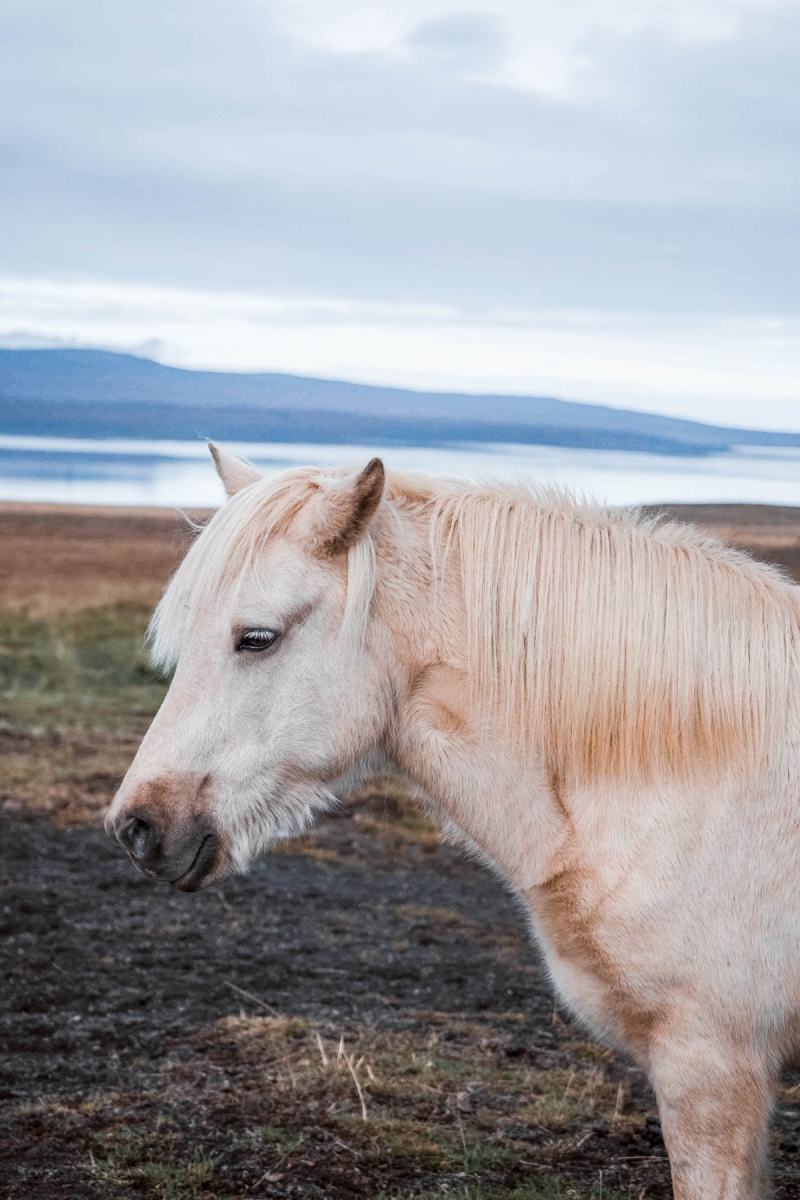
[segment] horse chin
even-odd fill
[[[187,871],[178,878],[170,881],[173,886],[182,892],[196,892],[225,877],[230,868],[227,856],[222,850],[218,836],[214,833],[209,833],[203,840],[192,863]]]

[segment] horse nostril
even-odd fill
[[[129,815],[116,830],[117,840],[128,852],[131,856],[142,862],[146,862],[152,859],[162,840],[161,830],[157,823],[151,819],[138,815]]]

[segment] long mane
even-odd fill
[[[433,546],[443,572],[449,555],[457,554],[465,601],[468,672],[474,694],[496,701],[511,734],[543,746],[554,780],[649,779],[666,773],[684,776],[726,765],[754,766],[787,719],[790,677],[796,686],[800,664],[800,592],[776,569],[761,563],[690,526],[649,518],[636,511],[605,511],[526,487],[493,486],[452,489],[432,500]]]

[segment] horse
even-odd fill
[[[782,573],[693,528],[633,511],[602,510],[533,486],[448,481],[386,471],[378,458],[359,471],[296,468],[270,479],[212,444],[212,454],[229,498],[203,527],[162,596],[151,625],[153,659],[175,676],[109,811],[106,828],[146,875],[192,892],[239,870],[274,841],[299,833],[377,763],[391,763],[410,780],[448,837],[490,865],[518,896],[558,994],[596,1038],[629,1054],[646,1071],[657,1098],[676,1200],[761,1200],[769,1194],[768,1123],[776,1074],[800,1042],[800,592]]]

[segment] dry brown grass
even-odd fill
[[[316,1121],[332,1122],[338,1133],[357,1153],[399,1155],[439,1173],[511,1167],[518,1159],[529,1159],[531,1141],[542,1144],[536,1156],[553,1166],[598,1131],[641,1126],[642,1112],[633,1110],[615,1058],[592,1043],[572,1042],[561,1067],[538,1066],[528,1053],[517,1056],[514,1038],[522,1014],[497,1015],[497,1025],[475,1024],[453,1014],[425,1012],[407,1014],[420,1024],[414,1029],[384,1032],[364,1027],[342,1031],[328,1023],[278,1017],[228,1017],[200,1035],[205,1048],[221,1047],[227,1061],[235,1061],[236,1083],[280,1099],[282,1112],[300,1108]],[[176,1063],[165,1069],[162,1095],[176,1100],[204,1087],[208,1065]]]
[[[0,503],[0,553],[4,567],[0,575],[0,610],[27,609],[32,616],[46,616],[122,603],[143,605],[152,608],[183,554],[191,536],[186,522],[173,510]],[[193,518],[202,519],[207,513],[192,513]]]
[[[50,736],[34,737],[0,733],[0,803],[6,813],[46,816],[59,826],[100,825],[107,809],[138,746],[138,738],[115,734],[68,732]]]
[[[755,557],[782,567],[796,583],[800,583],[800,508],[779,506],[737,504],[712,504],[702,505],[680,504],[666,507],[666,511],[673,518],[699,525],[723,540],[750,553]]]
[[[150,675],[141,646],[149,610],[140,606],[121,604],[103,609],[85,609],[56,616],[32,618],[26,611],[0,610],[0,802],[7,811],[46,813],[62,824],[96,823],[113,795],[165,693],[166,685]]]
[[[574,1042],[558,1067],[537,1066],[535,1049],[519,1053],[516,1019],[479,1025],[450,1014],[411,1014],[408,1028],[388,1031],[281,1017],[235,1017],[223,1019],[192,1037],[197,1054],[172,1058],[159,1071],[149,1090],[131,1097],[121,1092],[72,1105],[44,1100],[19,1112],[19,1118],[36,1118],[85,1147],[86,1175],[95,1194],[111,1198],[144,1193],[172,1198],[282,1195],[393,1197],[451,1195],[473,1200],[600,1200],[603,1168],[616,1158],[616,1180],[627,1179],[623,1192],[605,1186],[606,1200],[646,1196],[641,1176],[667,1164],[654,1116],[630,1100],[623,1079],[624,1071],[609,1053],[600,1062],[595,1045]]]

